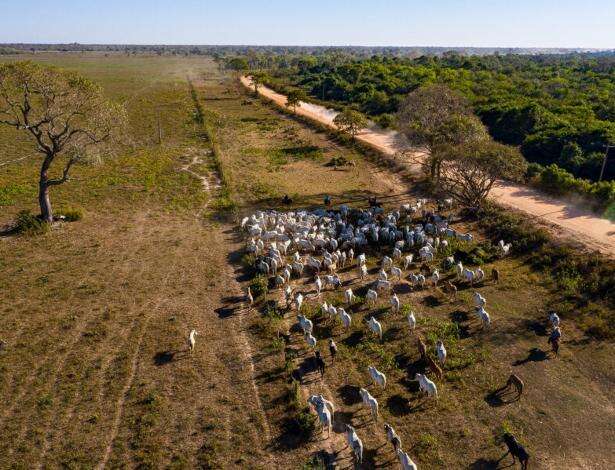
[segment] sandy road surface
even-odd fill
[[[538,219],[543,223],[556,226],[563,235],[571,237],[589,247],[611,255],[615,255],[615,224],[605,219],[598,217],[590,211],[569,203],[548,196],[536,190],[524,186],[506,182],[500,182],[493,190],[491,196],[498,203],[524,212]],[[387,155],[393,156],[409,146],[396,131],[388,131],[372,128],[368,128],[361,131],[357,136],[358,140],[373,147]],[[319,105],[302,102],[296,113],[334,128],[333,120],[337,112]],[[260,94],[281,106],[285,105],[286,97],[262,85],[259,89]],[[240,81],[248,88],[251,84],[250,78],[243,76]]]

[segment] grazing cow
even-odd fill
[[[425,360],[429,369],[440,379],[442,378],[443,374],[443,372],[441,368],[429,355],[425,355]]]
[[[457,288],[453,283],[449,281],[445,281],[442,287],[442,290],[446,293],[452,298],[456,298],[457,294]]]
[[[326,365],[325,366],[325,361],[322,359],[320,351],[316,351],[315,354],[314,361],[316,365],[317,370],[321,373],[321,377],[324,376]]]
[[[364,406],[369,407],[373,420],[377,422],[378,416],[378,410],[379,408],[377,400],[365,389],[361,388],[359,392],[363,402]]]
[[[359,267],[359,271],[360,279],[363,280],[366,278],[368,273],[366,265],[365,266],[364,264]]]
[[[493,268],[491,272],[491,279],[495,284],[499,284],[500,278],[500,273],[497,268]]]
[[[356,463],[360,465],[362,463],[363,449],[363,445],[361,440],[358,436],[356,432],[355,428],[350,425],[346,424],[346,428],[347,440],[348,444],[352,450]]]
[[[369,318],[368,324],[369,328],[376,334],[378,335],[380,340],[382,340],[383,330],[382,331],[382,326],[373,316]]]
[[[411,264],[413,260],[413,255],[408,255],[404,257],[404,262],[403,269],[406,270],[408,269]]]
[[[561,336],[562,335],[560,327],[554,327],[549,337],[548,342],[549,343],[550,343],[552,348],[552,352],[557,356],[558,355],[559,347]]]
[[[332,359],[332,361],[334,361],[337,354],[337,346],[333,339],[329,339],[329,348]]]
[[[396,453],[400,463],[402,470],[417,470],[417,466],[412,460],[407,453],[403,452],[404,451],[400,448],[401,449],[397,449]]]
[[[438,358],[441,364],[444,365],[444,364],[446,360],[447,352],[444,346],[442,341],[438,340],[436,343],[436,350]]]
[[[400,310],[401,304],[399,299],[397,295],[395,294],[393,294],[390,300],[392,311],[394,313],[398,313]]]
[[[191,354],[193,353],[195,347],[196,337],[198,333],[194,328],[190,333],[188,339],[188,348]]]
[[[345,297],[345,301],[347,305],[351,305],[353,302],[354,298],[354,294],[351,288],[348,288],[344,293]]]
[[[395,431],[393,427],[386,423],[384,425],[384,429],[387,435],[387,439],[393,446],[394,452],[398,452],[396,451],[401,448],[401,441],[399,437]]]
[[[341,307],[337,308],[338,316],[339,316],[341,321],[344,326],[344,328],[348,329],[351,325],[352,320],[350,315]]]
[[[509,433],[505,433],[503,437],[504,443],[506,444],[508,451],[505,455],[510,453],[513,459],[513,466],[515,463],[517,457],[521,464],[521,469],[526,470],[528,464],[529,458],[529,454],[525,449],[516,439],[513,435]]]
[[[427,354],[427,349],[425,344],[420,337],[418,338],[417,339],[417,348],[421,358],[425,358]]]
[[[373,383],[378,385],[382,387],[382,388],[386,388],[386,375],[383,373],[379,371],[374,367],[372,366],[368,366],[368,371],[373,382]]]
[[[415,380],[419,381],[420,388],[422,392],[426,393],[430,397],[438,397],[437,387],[435,383],[427,378],[425,374],[416,373]]]
[[[416,319],[414,314],[415,313],[411,311],[408,315],[407,318],[411,331],[413,332],[416,327]]]
[[[368,289],[366,296],[367,304],[375,307],[377,300],[378,295],[376,291],[371,289]]]

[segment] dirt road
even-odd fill
[[[524,212],[536,218],[541,222],[548,225],[555,225],[561,234],[582,243],[592,249],[598,250],[606,254],[615,255],[615,224],[605,219],[600,218],[590,211],[570,203],[551,197],[531,188],[507,182],[501,182],[492,190],[491,197],[498,203]],[[386,131],[375,128],[366,128],[357,135],[358,140],[375,148],[385,154],[391,156],[396,155],[403,149],[409,146],[396,131]],[[333,120],[337,112],[319,105],[301,102],[296,113],[334,128]],[[286,102],[286,97],[264,86],[260,86],[259,93],[279,105],[284,106]],[[244,76],[240,79],[244,86],[250,87],[251,83],[249,78]]]

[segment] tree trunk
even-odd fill
[[[39,187],[39,193],[38,197],[42,220],[43,220],[49,223],[53,222],[53,214],[49,196],[48,171],[50,164],[54,157],[48,156],[43,162],[40,174]]]
[[[39,197],[38,195],[40,209],[41,213],[41,218],[45,221],[51,223],[53,220],[53,214],[49,196],[49,186],[47,186],[46,182],[41,181],[39,184]]]

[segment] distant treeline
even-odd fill
[[[448,52],[454,52],[466,55],[515,54],[561,54],[574,52],[589,51],[589,49],[549,48],[496,48],[474,47],[404,47],[390,46],[386,47],[358,46],[264,46],[242,45],[144,45],[82,44],[78,43],[58,44],[36,44],[14,43],[12,44],[0,44],[0,54],[12,53],[26,51],[30,52],[45,51],[68,52],[93,52],[97,51],[110,52],[197,55],[215,55],[219,56],[238,55],[286,56],[291,55],[310,55],[317,56],[338,53],[355,57],[370,57],[374,55],[390,57],[406,57],[413,58],[425,55],[442,55]]]
[[[495,139],[506,144],[519,146],[527,160],[545,166],[554,164],[579,177],[595,181],[599,177],[607,142],[615,143],[615,52],[561,54],[469,56],[448,52],[440,56],[424,56],[414,59],[374,56],[363,60],[337,54],[319,57],[307,56],[244,56],[225,60],[229,67],[268,68],[271,83],[277,87],[301,87],[315,99],[355,107],[386,127],[394,124],[394,114],[407,94],[422,85],[441,82],[465,96]],[[611,161],[605,168],[604,179],[615,180],[615,152],[611,152]]]

